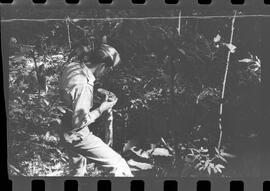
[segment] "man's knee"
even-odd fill
[[[84,176],[86,173],[87,159],[81,155],[79,155],[77,154],[76,156],[71,154],[70,157],[70,172],[71,170],[70,175],[73,176]]]
[[[130,168],[127,163],[125,159],[121,157],[121,158],[115,166],[115,167],[112,173],[115,175],[113,176],[120,177],[133,177],[133,175],[130,169]]]

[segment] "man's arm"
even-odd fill
[[[74,129],[81,128],[87,126],[92,123],[98,118],[102,115],[102,111],[98,108],[90,112],[91,107],[92,109],[93,103],[93,89],[90,85],[86,84],[88,85],[79,85],[74,87],[71,93],[73,102],[72,103],[73,107],[73,111],[72,124]]]

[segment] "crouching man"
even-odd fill
[[[117,98],[110,100],[105,100],[98,108],[91,110],[93,103],[93,88],[95,79],[100,78],[104,75],[108,74],[109,69],[110,70],[120,62],[120,58],[118,52],[112,47],[106,44],[103,44],[93,52],[89,53],[85,51],[81,57],[84,59],[78,60],[74,59],[65,65],[63,69],[60,81],[60,87],[61,97],[66,106],[70,109],[63,117],[61,126],[62,138],[70,159],[71,176],[84,176],[86,172],[87,159],[90,159],[111,172],[113,176],[133,176],[125,160],[116,152],[99,138],[91,133],[91,123],[101,116],[103,112],[110,110],[117,103]],[[88,125],[90,125],[90,131],[88,126]]]

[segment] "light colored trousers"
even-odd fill
[[[84,176],[86,172],[87,159],[90,159],[98,165],[106,169],[103,170],[109,170],[112,175],[118,177],[131,177],[133,176],[129,167],[125,160],[116,152],[110,147],[106,144],[98,137],[94,135],[90,131],[88,127],[86,127],[76,132],[63,133],[63,137],[64,145],[68,152],[70,159],[71,176]]]

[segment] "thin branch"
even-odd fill
[[[228,72],[230,60],[231,50],[229,50],[227,56],[226,66],[224,75],[222,91],[221,100],[219,112],[219,129],[220,131],[218,145],[218,150],[220,149],[222,138],[222,133],[223,135],[222,128],[222,123],[223,107],[223,103],[225,92],[226,85]],[[230,42],[229,44],[231,45],[233,40],[234,30],[234,25],[237,12],[236,10],[233,18],[231,26],[231,31]]]
[[[82,27],[78,25],[77,25],[74,23],[70,21],[68,22],[70,23],[74,26],[80,30],[85,33],[86,32],[89,30],[85,29]]]
[[[177,29],[178,33],[179,38],[181,34],[181,11],[180,9],[178,20],[178,27]]]
[[[71,42],[70,33],[69,20],[71,19],[67,18],[65,21],[66,23],[68,35],[69,48],[71,49]]]

